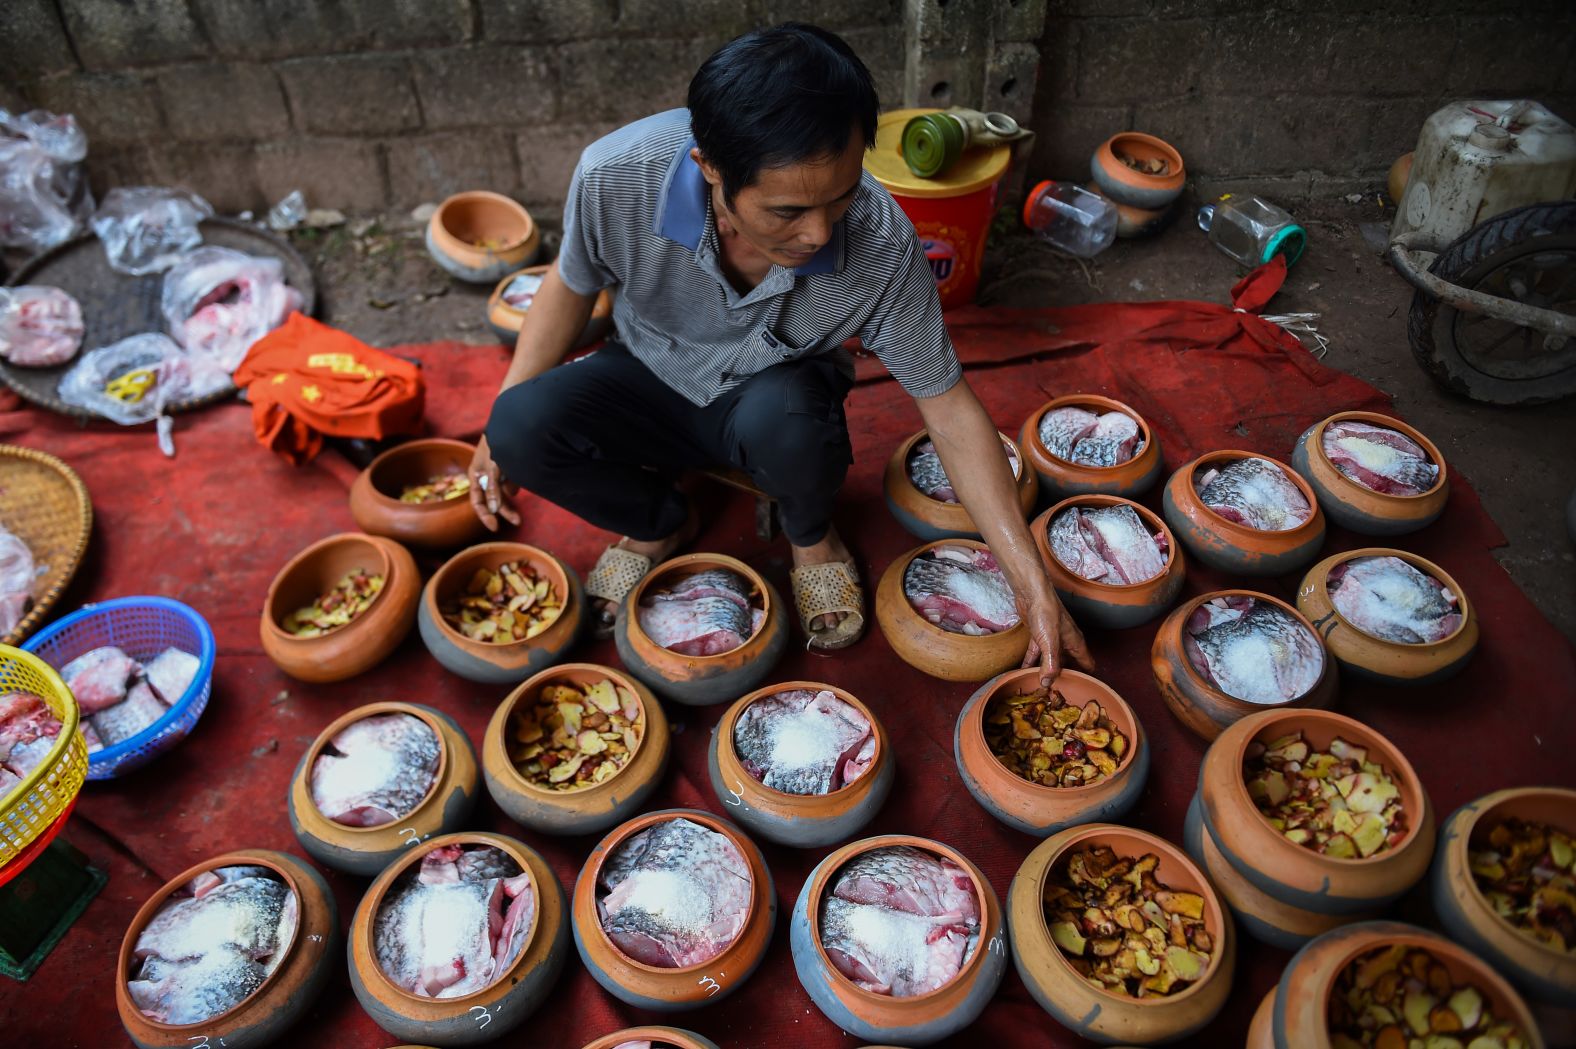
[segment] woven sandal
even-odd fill
[[[586,579],[584,592],[588,598],[606,600],[619,607],[633,588],[651,569],[654,563],[651,558],[616,546],[609,546],[603,551]],[[606,637],[612,628],[612,619],[602,612],[596,625],[596,632],[599,637]]]
[[[863,592],[853,565],[847,562],[826,562],[793,568],[789,576],[802,627],[810,637],[809,645],[813,649],[828,651],[844,648],[856,642],[862,635],[865,620]],[[818,616],[840,612],[849,613],[836,627],[812,629],[811,624]]]

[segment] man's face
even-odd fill
[[[864,139],[856,128],[841,154],[760,170],[753,183],[738,192],[730,208],[722,195],[720,175],[697,153],[696,158],[711,188],[714,205],[723,210],[728,221],[743,239],[773,263],[790,269],[803,265],[830,240],[834,224],[845,214],[861,182]]]

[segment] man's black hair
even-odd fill
[[[753,183],[760,170],[842,154],[854,129],[860,130],[866,150],[874,147],[879,100],[868,69],[843,39],[819,27],[792,22],[742,35],[716,51],[701,66],[689,85],[688,106],[699,151],[721,174],[724,198],[730,205],[738,192]]]

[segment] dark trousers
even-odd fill
[[[853,459],[842,403],[852,383],[827,357],[809,358],[778,365],[756,374],[706,407],[697,407],[667,385],[622,346],[612,340],[597,352],[508,389],[495,402],[486,430],[488,445],[505,478],[601,528],[639,540],[661,539],[682,527],[687,505],[673,485],[681,471],[735,466],[747,472],[756,486],[778,501],[783,529],[791,542],[802,547],[820,541],[829,529],[832,503]]]

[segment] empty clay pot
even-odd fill
[[[1113,136],[1098,147],[1091,158],[1091,174],[1102,193],[1118,204],[1137,209],[1164,209],[1181,194],[1186,175],[1183,159],[1176,149],[1157,137],[1137,132],[1124,132]],[[1163,174],[1152,174],[1134,169],[1122,161],[1122,155],[1140,161],[1161,160],[1167,168]]]
[[[495,1041],[523,1023],[548,998],[569,954],[569,932],[563,891],[548,864],[537,852],[513,838],[491,833],[467,832],[442,836],[411,850],[384,870],[367,890],[353,916],[349,942],[350,981],[357,1000],[377,1025],[396,1037],[443,1046],[469,1046]],[[529,877],[537,908],[524,945],[510,967],[486,987],[469,995],[440,999],[419,996],[396,985],[384,973],[377,960],[373,940],[376,916],[395,881],[434,848],[455,845],[490,845],[509,855]]]
[[[1185,1038],[1207,1025],[1223,1007],[1230,992],[1237,948],[1232,920],[1206,877],[1174,844],[1147,832],[1110,824],[1090,824],[1059,832],[1037,846],[1028,856],[1013,879],[1008,896],[1008,920],[1013,932],[1011,948],[1018,973],[1033,997],[1053,1018],[1079,1036],[1107,1044],[1121,1042],[1149,1045]],[[1047,886],[1075,851],[1107,845],[1122,857],[1156,854],[1159,861],[1154,877],[1172,890],[1196,893],[1204,898],[1204,923],[1216,946],[1202,977],[1184,990],[1168,996],[1136,998],[1095,987],[1074,970],[1051,937],[1043,903]]]
[[[928,431],[922,430],[900,443],[888,463],[883,481],[887,504],[897,522],[917,538],[926,541],[950,538],[981,539],[979,529],[961,503],[949,503],[930,497],[915,487],[909,476],[907,464],[914,447],[928,438]],[[1031,514],[1038,496],[1039,484],[1037,475],[1014,441],[1002,433],[1001,439],[1018,460],[1016,493],[1025,519]]]
[[[498,706],[485,732],[482,759],[488,790],[501,809],[522,826],[541,833],[575,835],[599,832],[635,815],[660,782],[667,767],[670,744],[668,721],[654,695],[639,682],[612,668],[586,663],[571,663],[548,668],[522,683]],[[581,687],[605,680],[636,694],[645,728],[627,763],[604,782],[572,791],[551,791],[525,779],[509,756],[508,737],[516,710],[535,702],[545,686],[558,683]]]
[[[1477,886],[1469,868],[1468,849],[1486,847],[1488,833],[1504,820],[1512,818],[1547,824],[1570,834],[1576,827],[1576,790],[1552,787],[1525,787],[1494,792],[1462,806],[1443,824],[1430,873],[1430,890],[1435,911],[1448,936],[1470,949],[1518,987],[1529,998],[1565,1009],[1576,1008],[1576,954],[1556,949],[1524,933],[1497,914]]]
[[[544,549],[517,542],[490,542],[473,546],[456,554],[431,577],[422,593],[417,617],[420,636],[433,656],[449,671],[467,679],[488,684],[514,684],[557,662],[578,639],[587,616],[587,604],[577,574],[568,566]],[[547,629],[533,638],[497,644],[467,638],[443,620],[440,609],[461,592],[478,569],[494,570],[503,563],[525,560],[538,575],[548,580],[553,592],[564,600],[559,616]]]
[[[1043,838],[1077,824],[1111,821],[1125,815],[1136,803],[1146,785],[1150,762],[1150,748],[1136,714],[1120,696],[1106,684],[1077,670],[1062,670],[1054,686],[1072,706],[1082,707],[1091,700],[1096,700],[1109,718],[1130,742],[1113,776],[1083,787],[1049,787],[1023,779],[1003,765],[990,748],[984,733],[984,717],[992,702],[1001,697],[1032,692],[1039,688],[1039,666],[1003,673],[979,688],[963,707],[955,724],[954,753],[963,783],[978,802],[997,819],[1014,829]]]
[[[502,343],[512,347],[517,340],[527,309],[514,306],[504,300],[503,292],[515,278],[524,274],[543,275],[551,268],[550,263],[525,268],[508,274],[501,279],[488,299],[487,308],[487,321],[490,328]],[[583,347],[603,337],[611,326],[612,297],[605,288],[598,295],[585,327],[575,341],[574,348]]]
[[[1082,625],[1094,624],[1109,629],[1124,629],[1150,621],[1165,612],[1180,593],[1186,577],[1186,557],[1170,529],[1160,517],[1147,508],[1130,500],[1104,495],[1083,495],[1068,498],[1054,505],[1031,522],[1030,529],[1052,583],[1063,603]],[[1087,580],[1068,569],[1053,553],[1049,540],[1049,528],[1054,519],[1071,507],[1101,508],[1125,504],[1135,511],[1152,534],[1164,535],[1167,549],[1165,569],[1160,575],[1140,583],[1116,585]]]
[[[290,854],[266,850],[245,849],[226,853],[195,864],[164,884],[138,909],[123,938],[117,961],[115,988],[116,1007],[125,1030],[140,1049],[171,1049],[187,1047],[200,1040],[239,1049],[273,1044],[310,1009],[325,987],[338,956],[338,914],[334,898],[322,876],[314,868]],[[133,955],[140,934],[171,895],[194,877],[207,871],[230,866],[262,866],[277,874],[293,892],[299,907],[298,926],[283,961],[259,988],[232,1009],[196,1024],[177,1025],[151,1020],[133,1003],[126,985],[136,965]]]
[[[357,533],[341,533],[316,542],[290,560],[274,578],[267,593],[260,627],[263,650],[281,670],[300,680],[319,683],[339,681],[357,675],[382,661],[404,639],[415,616],[421,581],[413,559],[403,546],[385,538]],[[368,608],[349,623],[319,637],[303,638],[288,634],[280,624],[286,615],[298,608],[311,604],[349,573],[358,569],[384,576],[384,587]]]
[[[1316,557],[1325,537],[1325,521],[1314,493],[1306,481],[1291,468],[1271,457],[1239,450],[1224,450],[1207,453],[1179,468],[1168,481],[1163,491],[1163,511],[1166,520],[1191,553],[1204,563],[1222,571],[1255,576],[1275,576],[1302,569]],[[1302,493],[1313,512],[1301,525],[1282,531],[1264,531],[1233,522],[1206,507],[1194,487],[1194,478],[1211,468],[1246,458],[1259,458],[1275,463]]]
[[[1122,402],[1092,394],[1072,394],[1053,399],[1039,408],[1026,420],[1019,436],[1019,445],[1032,464],[1039,478],[1042,499],[1053,501],[1075,495],[1102,494],[1134,498],[1151,488],[1160,477],[1163,465],[1161,450],[1157,438],[1143,417]],[[1098,414],[1114,411],[1125,413],[1138,424],[1142,445],[1133,459],[1110,467],[1096,467],[1077,464],[1052,455],[1039,438],[1039,424],[1045,414],[1061,407],[1080,407]]]
[[[1279,982],[1254,1018],[1246,1044],[1249,1049],[1334,1049],[1327,1023],[1329,999],[1337,979],[1351,962],[1386,946],[1403,945],[1426,950],[1447,968],[1455,983],[1474,985],[1496,1017],[1517,1022],[1531,1049],[1544,1049],[1545,1043],[1526,1004],[1506,980],[1485,961],[1439,935],[1411,925],[1385,920],[1346,925],[1317,937],[1299,951],[1283,971]]]
[[[710,705],[730,701],[758,686],[777,664],[787,646],[788,624],[786,607],[776,589],[761,574],[743,562],[722,554],[698,553],[674,557],[653,569],[628,593],[613,625],[617,651],[628,670],[662,697],[687,705]],[[709,657],[686,655],[658,646],[639,626],[637,610],[643,596],[680,577],[709,568],[722,568],[743,577],[753,588],[766,616],[759,627],[739,648]]]
[[[665,1012],[695,1009],[725,998],[752,975],[767,951],[775,925],[776,897],[771,875],[759,848],[735,825],[703,811],[690,809],[669,809],[645,813],[620,825],[602,839],[588,857],[575,883],[572,914],[575,945],[589,972],[605,990],[631,1006]],[[684,968],[657,967],[632,959],[615,946],[602,928],[597,904],[597,881],[604,862],[629,837],[654,824],[681,817],[728,837],[751,869],[752,901],[742,929],[732,943],[708,962]]]
[[[469,820],[477,799],[477,758],[466,734],[449,715],[427,706],[401,702],[379,702],[352,710],[331,722],[308,748],[293,774],[288,803],[291,827],[303,848],[316,860],[328,866],[363,877],[374,877],[415,843],[456,831]],[[365,717],[395,713],[407,714],[422,720],[437,736],[441,749],[435,781],[419,805],[401,819],[375,827],[348,826],[327,818],[313,801],[310,788],[312,770],[324,747],[342,730]]]
[[[1416,429],[1393,417],[1367,412],[1351,411],[1337,413],[1312,426],[1297,439],[1291,462],[1298,474],[1308,482],[1326,516],[1335,523],[1359,534],[1389,536],[1414,532],[1433,522],[1444,509],[1449,493],[1448,467],[1437,447]],[[1419,444],[1439,470],[1433,487],[1418,495],[1407,496],[1378,493],[1341,473],[1324,452],[1323,437],[1328,426],[1343,421],[1358,421],[1397,430]]]
[[[877,620],[891,647],[908,664],[934,677],[957,682],[980,682],[1020,664],[1029,644],[1028,626],[1022,621],[1005,631],[977,636],[950,632],[930,622],[911,605],[904,593],[902,579],[909,563],[920,554],[937,546],[954,545],[988,551],[985,543],[964,539],[949,539],[927,543],[913,549],[894,560],[883,574],[878,585],[876,597]]]
[[[895,761],[886,731],[871,710],[851,694],[835,685],[804,681],[791,681],[766,687],[747,694],[729,707],[712,732],[708,762],[712,787],[727,812],[755,834],[777,843],[797,847],[819,847],[845,840],[862,829],[879,811],[890,792],[895,775]],[[870,722],[877,744],[870,768],[852,783],[825,795],[796,795],[777,790],[754,778],[743,766],[734,745],[734,730],[739,717],[753,703],[774,694],[796,690],[829,691],[861,712]]]
[[[790,940],[795,969],[800,983],[823,1014],[844,1031],[865,1040],[921,1047],[948,1037],[973,1024],[998,989],[1005,972],[1007,933],[998,899],[980,869],[951,846],[931,839],[906,835],[884,835],[856,840],[834,851],[817,865],[805,882],[795,904],[790,925]],[[979,904],[980,924],[977,944],[954,979],[933,992],[907,997],[875,994],[858,986],[833,965],[820,938],[821,907],[836,874],[849,860],[870,850],[906,845],[952,861],[971,877]]]
[[[1172,612],[1160,626],[1151,649],[1151,669],[1158,689],[1168,708],[1187,727],[1205,741],[1212,740],[1224,729],[1245,717],[1268,710],[1299,708],[1325,709],[1333,705],[1337,696],[1338,671],[1326,651],[1321,676],[1307,692],[1287,703],[1269,704],[1249,702],[1230,695],[1206,681],[1187,656],[1183,639],[1188,619],[1200,605],[1220,597],[1244,596],[1274,604],[1293,616],[1317,638],[1317,633],[1311,623],[1291,605],[1267,594],[1243,590],[1226,590],[1200,595],[1185,602]]]
[[[456,467],[463,473],[470,463],[476,447],[465,442],[443,438],[429,438],[407,442],[381,453],[356,479],[351,487],[350,510],[359,528],[370,534],[387,537],[408,545],[429,549],[447,549],[471,542],[486,532],[466,496],[439,502],[416,504],[400,502],[400,492],[407,486],[425,483],[429,478]]]
[[[642,1026],[621,1030],[598,1038],[587,1044],[583,1049],[613,1049],[630,1041],[650,1041],[654,1046],[678,1049],[719,1049],[716,1043],[694,1032],[672,1027],[658,1026]]]
[[[468,191],[449,197],[440,204],[429,221],[426,231],[426,246],[433,260],[450,275],[470,283],[492,283],[534,261],[540,244],[540,233],[529,212],[514,200],[500,194],[484,191]]]
[[[1315,564],[1304,577],[1298,589],[1297,607],[1323,639],[1327,651],[1340,665],[1343,670],[1364,679],[1391,685],[1415,685],[1436,684],[1457,675],[1469,662],[1477,646],[1479,627],[1476,611],[1454,579],[1435,564],[1419,556],[1398,549],[1366,548],[1335,554]],[[1458,599],[1463,621],[1451,635],[1437,642],[1413,644],[1382,639],[1357,628],[1335,608],[1327,585],[1330,572],[1338,565],[1357,557],[1394,556],[1443,583]]]

